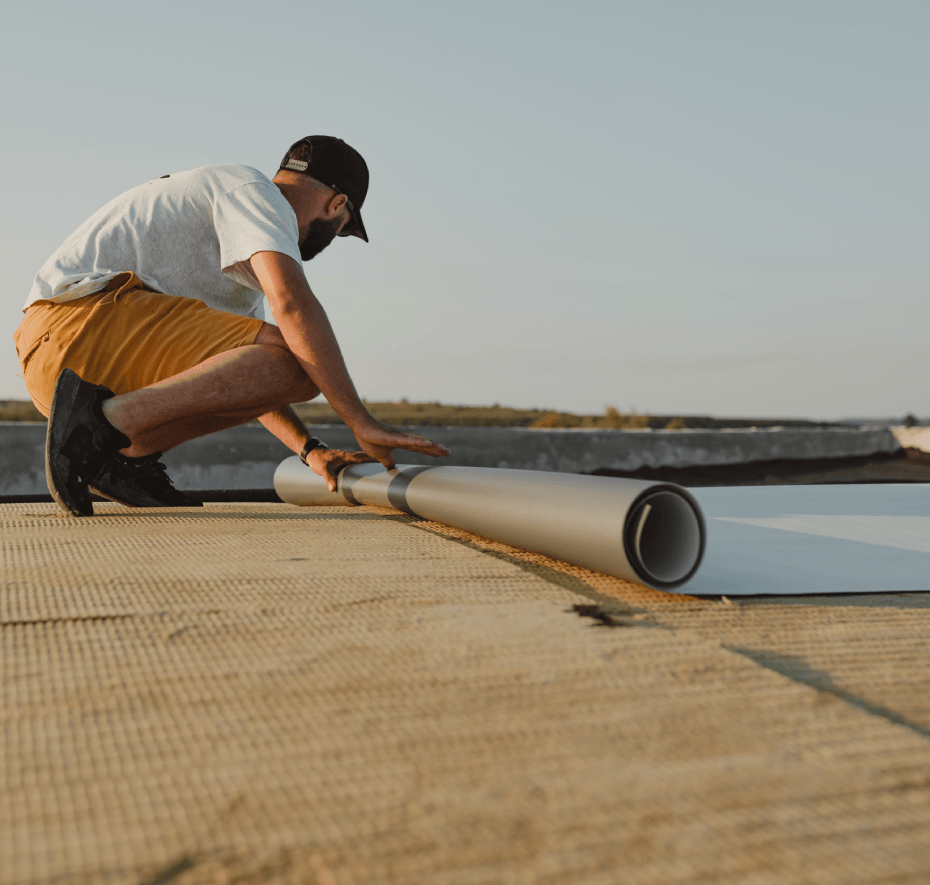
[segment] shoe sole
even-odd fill
[[[154,509],[155,508],[181,508],[185,507],[190,508],[195,507],[199,508],[204,506],[202,502],[192,500],[188,503],[168,503],[157,501],[150,503],[134,503],[120,499],[97,488],[92,483],[88,487],[93,494],[126,507]]]
[[[109,501],[128,507],[139,508],[152,508],[170,505],[154,504],[148,504],[132,503],[118,498],[104,492],[95,487],[92,484],[88,486],[90,492]]]
[[[189,503],[166,503],[154,500],[154,498],[152,503],[146,503],[130,502],[116,497],[112,494],[103,491],[91,484],[88,485],[89,491],[98,496],[110,501],[127,507],[152,509],[157,508],[201,507],[203,507],[203,503],[193,500]]]
[[[56,423],[59,416],[64,415],[66,422],[74,403],[82,382],[79,376],[69,368],[61,372],[56,383],[48,418],[46,444],[46,477],[49,490],[57,504],[64,510],[74,516],[93,516],[93,508],[91,503],[89,510],[74,499],[67,487],[66,480],[69,465],[66,457],[60,454],[59,448],[65,441],[56,439]]]

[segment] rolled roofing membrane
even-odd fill
[[[283,501],[299,505],[370,504],[385,506],[488,538],[662,590],[674,590],[692,579],[701,562],[705,543],[705,528],[700,508],[690,493],[672,484],[538,471],[450,466],[425,467],[400,465],[389,472],[377,464],[352,465],[340,473],[337,493],[329,493],[325,482],[295,456],[282,461],[274,475],[275,490]]]
[[[338,492],[330,495],[323,480],[293,456],[278,466],[274,487],[283,501],[298,504],[378,504],[441,522],[482,536],[666,591],[731,596],[930,591],[930,484],[792,485],[684,489],[670,484],[536,471],[457,467],[403,467],[387,472],[375,464],[357,465],[342,472]]]

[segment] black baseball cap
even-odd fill
[[[369,172],[366,162],[358,152],[341,139],[329,136],[313,135],[304,138],[292,145],[282,160],[279,168],[306,174],[346,196],[351,205],[349,210],[356,227],[353,235],[369,242],[361,215],[361,208],[366,197],[369,184]]]

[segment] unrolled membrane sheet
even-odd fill
[[[370,504],[384,506],[468,531],[480,536],[667,591],[685,584],[699,567],[704,546],[704,523],[698,506],[686,490],[671,484],[538,471],[452,466],[400,466],[387,472],[378,464],[351,465],[340,472],[337,493],[329,493],[325,482],[295,456],[282,462],[275,473],[275,489],[283,501],[299,505]]]
[[[696,594],[750,595],[860,593],[930,591],[930,484],[865,484],[861,485],[767,486],[689,489],[701,506],[707,525],[707,544],[701,569],[681,592]]]

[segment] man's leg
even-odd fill
[[[103,412],[108,421],[130,439],[132,444],[121,452],[126,456],[137,457],[168,450],[188,440],[230,427],[237,426],[278,411],[293,402],[301,402],[317,397],[319,391],[287,348],[283,338],[276,327],[265,323],[252,345],[246,345],[217,355],[192,368],[145,388],[108,399],[103,405]],[[270,414],[269,421],[290,434],[297,431],[284,420],[272,422]]]
[[[286,348],[278,330],[255,319],[217,311],[196,300],[179,298],[147,290],[133,277],[123,287],[61,304],[39,302],[27,311],[17,335],[17,348],[29,392],[43,413],[57,412],[57,420],[50,420],[46,459],[50,489],[65,509],[80,516],[92,512],[88,489],[130,506],[193,506],[196,502],[173,489],[157,453],[183,441],[258,418],[298,452],[308,434],[286,403],[312,398],[318,392]],[[128,438],[108,421],[103,406],[116,422],[131,429]],[[129,459],[119,452],[145,455]],[[110,405],[114,391],[121,399]]]
[[[119,396],[85,381],[70,370],[62,372],[56,386],[50,414],[46,464],[50,490],[62,508],[75,515],[93,514],[89,490],[114,500],[136,506],[192,506],[196,502],[174,489],[158,458],[160,453],[185,441],[273,413],[293,401],[311,399],[319,392],[285,345],[277,328],[264,324],[253,342],[212,356],[197,365],[151,385]],[[301,424],[293,413],[290,423]]]

